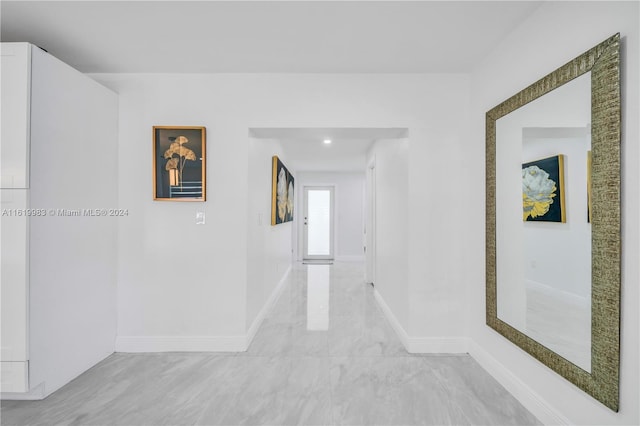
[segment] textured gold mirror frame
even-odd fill
[[[620,35],[616,34],[513,96],[486,113],[486,324],[522,349],[617,413],[619,407],[620,300],[621,243],[620,224],[620,146],[621,124],[620,95]],[[496,267],[498,260],[496,256],[496,120],[591,70],[592,176],[592,276],[591,373],[585,371],[501,320],[497,316]]]

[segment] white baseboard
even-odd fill
[[[0,400],[40,400],[44,399],[47,395],[45,393],[45,385],[46,384],[42,383],[27,392],[0,392]]]
[[[0,362],[0,377],[1,381],[0,386],[0,392],[5,393],[24,393],[29,390],[29,362],[25,360],[23,361],[4,361]]]
[[[415,337],[409,336],[378,291],[374,289],[374,295],[377,302],[408,353],[468,353],[469,339],[465,337]]]
[[[284,285],[292,269],[292,265],[289,266],[276,286],[269,298],[252,323],[246,334],[246,339],[244,351],[246,351],[249,347],[264,319],[279,298],[285,286]]]
[[[71,373],[61,380],[55,381],[44,381],[34,386],[32,386],[28,392],[4,392],[0,393],[0,399],[5,400],[40,400],[44,399],[81,375],[91,368],[104,360],[114,353],[110,350],[107,352],[103,352],[92,359],[86,361],[84,364],[80,365],[76,364],[74,369]]]
[[[246,335],[239,335],[237,336],[118,336],[116,339],[116,352],[140,353],[145,352],[241,352],[246,350]]]
[[[380,294],[374,286],[374,296],[378,304],[385,315],[387,319],[398,336],[401,342],[407,351],[410,352],[409,336]]]
[[[478,345],[474,341],[470,340],[469,347],[469,354],[492,376],[528,410],[539,420],[546,425],[568,425],[572,423],[549,404],[549,403],[492,356]]]

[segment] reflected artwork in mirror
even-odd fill
[[[486,248],[487,324],[527,352],[613,410],[618,411],[620,287],[620,107],[619,34],[616,34],[487,112],[486,120],[487,224]]]

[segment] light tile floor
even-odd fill
[[[364,283],[361,264],[335,264],[331,266],[296,264],[279,299],[259,330],[248,352],[237,354],[202,353],[114,354],[43,401],[2,401],[2,425],[235,425],[244,424],[295,425],[518,425],[539,424],[537,420],[468,355],[413,355],[406,352],[376,304],[371,286]]]

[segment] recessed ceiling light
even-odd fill
[[[330,144],[333,142],[329,139],[326,139],[322,142],[325,144]]]

